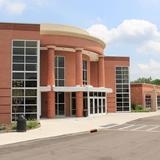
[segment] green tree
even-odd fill
[[[152,82],[152,78],[150,77],[148,78],[142,77],[141,77],[136,80],[131,82],[134,83],[151,83]]]
[[[151,77],[147,78],[143,77],[141,77],[139,78],[138,79],[131,82],[132,83],[145,83],[157,85],[160,85],[160,79],[153,79],[153,81]]]

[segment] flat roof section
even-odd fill
[[[120,57],[116,56],[105,56],[105,58],[104,56],[105,60],[116,61],[129,61],[130,59],[130,57],[124,57],[118,56]]]
[[[40,25],[38,24],[31,24],[17,23],[0,23],[0,30],[18,30],[33,31],[40,31]]]

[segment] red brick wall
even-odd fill
[[[149,95],[153,94],[151,92],[154,90],[158,91],[159,93],[160,89],[160,86],[156,86],[151,84],[131,84],[131,103],[134,104],[138,105],[139,104],[144,106],[145,105],[144,102],[145,104],[144,100],[145,94],[147,95],[150,94]],[[147,93],[148,92],[149,92],[151,93]]]
[[[0,23],[0,123],[10,123],[11,121],[11,60],[12,40],[15,39],[31,39],[33,40],[40,39],[39,34],[39,25],[28,25],[30,26],[19,24],[12,24]],[[27,31],[24,30],[26,29]]]
[[[99,81],[98,74],[98,62],[90,62],[90,69],[91,73],[90,74],[90,84],[95,87],[98,87],[99,84],[98,79]]]
[[[99,53],[99,54],[103,54],[103,50],[104,48],[98,43],[91,40],[89,40],[81,38],[73,37],[69,36],[55,35],[41,35],[41,44],[45,46],[46,45],[52,45],[65,47],[82,48],[86,49],[87,50]]]
[[[120,66],[124,67],[129,66],[129,58],[127,57],[105,57],[105,86],[106,88],[110,88],[114,91],[113,92],[107,95],[107,102],[108,112],[115,112],[116,110],[116,89],[115,91],[116,87],[116,66]]]
[[[142,86],[140,85],[131,85],[131,104],[139,105],[137,104],[142,105],[143,105],[143,93]]]

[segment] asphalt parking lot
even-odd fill
[[[131,131],[129,132],[136,131],[152,132],[160,132],[160,116],[155,116],[153,117],[146,118],[142,118],[126,123],[121,125],[113,124],[106,125],[102,126],[104,128],[108,130],[127,131]]]
[[[152,117],[148,118],[140,119],[121,125],[116,125],[116,124],[104,127],[104,130],[99,131],[95,133],[86,133],[78,135],[69,136],[56,138],[51,138],[40,140],[14,144],[10,145],[0,146],[0,160],[15,160],[19,159],[28,160],[28,159],[33,160],[68,160],[114,160],[160,160],[160,116],[155,116],[157,117]]]

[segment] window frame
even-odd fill
[[[115,94],[116,102],[116,111],[119,112],[129,112],[131,111],[130,102],[130,86],[129,71],[129,67],[127,66],[116,66],[115,69],[115,79],[116,83],[115,87],[116,95]],[[128,77],[126,81],[126,74],[128,74],[127,77]],[[121,95],[121,97],[118,97],[118,95]],[[125,96],[128,95],[127,97]],[[129,101],[126,101],[127,100]]]
[[[12,105],[11,110],[11,119],[13,122],[13,118],[21,114],[29,116],[30,114],[31,116],[35,115],[35,119],[39,119],[39,116],[40,112],[38,106],[40,105],[39,100],[39,96],[38,98],[39,92],[39,66],[40,44],[39,40],[31,40],[17,39],[13,39],[12,42],[12,51],[11,57],[12,61],[12,66],[11,71],[12,69],[11,76],[12,80],[11,83],[11,95],[12,95],[11,102]],[[23,102],[24,112],[18,112],[20,113],[14,112],[13,113],[13,108],[16,106],[23,106],[20,104],[12,104],[12,100],[13,98],[17,98],[18,97],[24,98],[24,104]],[[13,65],[17,65],[15,64],[24,64],[24,71],[19,71],[13,70]],[[36,71],[26,71],[26,65],[28,64],[35,64],[37,68]],[[24,95],[22,96],[13,96],[12,93],[12,90],[21,90],[23,89],[24,91]],[[29,104],[29,105],[25,103],[25,98],[32,98],[35,97],[36,99],[36,104]],[[36,55],[28,55],[26,53],[26,49],[28,48],[36,48]],[[36,87],[26,87],[26,81],[35,81],[36,79],[37,83]],[[34,63],[30,63],[26,62],[26,60],[27,56],[32,56],[36,57],[36,62]],[[22,73],[24,74],[24,78],[22,79],[14,79],[13,77],[13,73]],[[35,79],[26,79],[26,74],[29,73],[35,73],[37,74],[37,78]],[[24,54],[14,54],[14,48],[23,48],[24,50]],[[36,90],[36,96],[31,96],[33,95],[26,96],[26,90]],[[32,106],[31,105],[35,107],[36,108],[36,112],[26,112],[26,107],[30,106],[28,105]],[[14,46],[13,43],[17,41],[22,42],[23,40],[24,46]],[[26,46],[27,42],[34,42],[36,43],[36,47],[32,47],[28,46],[28,47]],[[23,62],[16,62],[16,57],[21,57],[22,60],[23,58]],[[20,83],[21,83],[22,81],[23,85],[22,84],[18,86],[13,86],[13,83],[16,83],[16,81]]]
[[[56,55],[55,58],[55,86],[65,86],[65,61],[65,57],[64,56]],[[60,70],[63,69],[63,76],[64,78],[62,79],[58,78],[60,77],[59,72],[59,68]],[[64,61],[63,67],[59,66],[59,59],[62,58],[63,58],[63,63]],[[59,84],[62,82],[63,82],[63,85]]]
[[[88,83],[88,61],[87,60],[83,60],[82,72],[83,78],[83,85],[87,85]],[[85,76],[86,74],[86,80],[85,78],[84,74]],[[85,62],[86,64],[87,65],[84,64]],[[85,65],[86,67],[87,68],[84,67]]]

